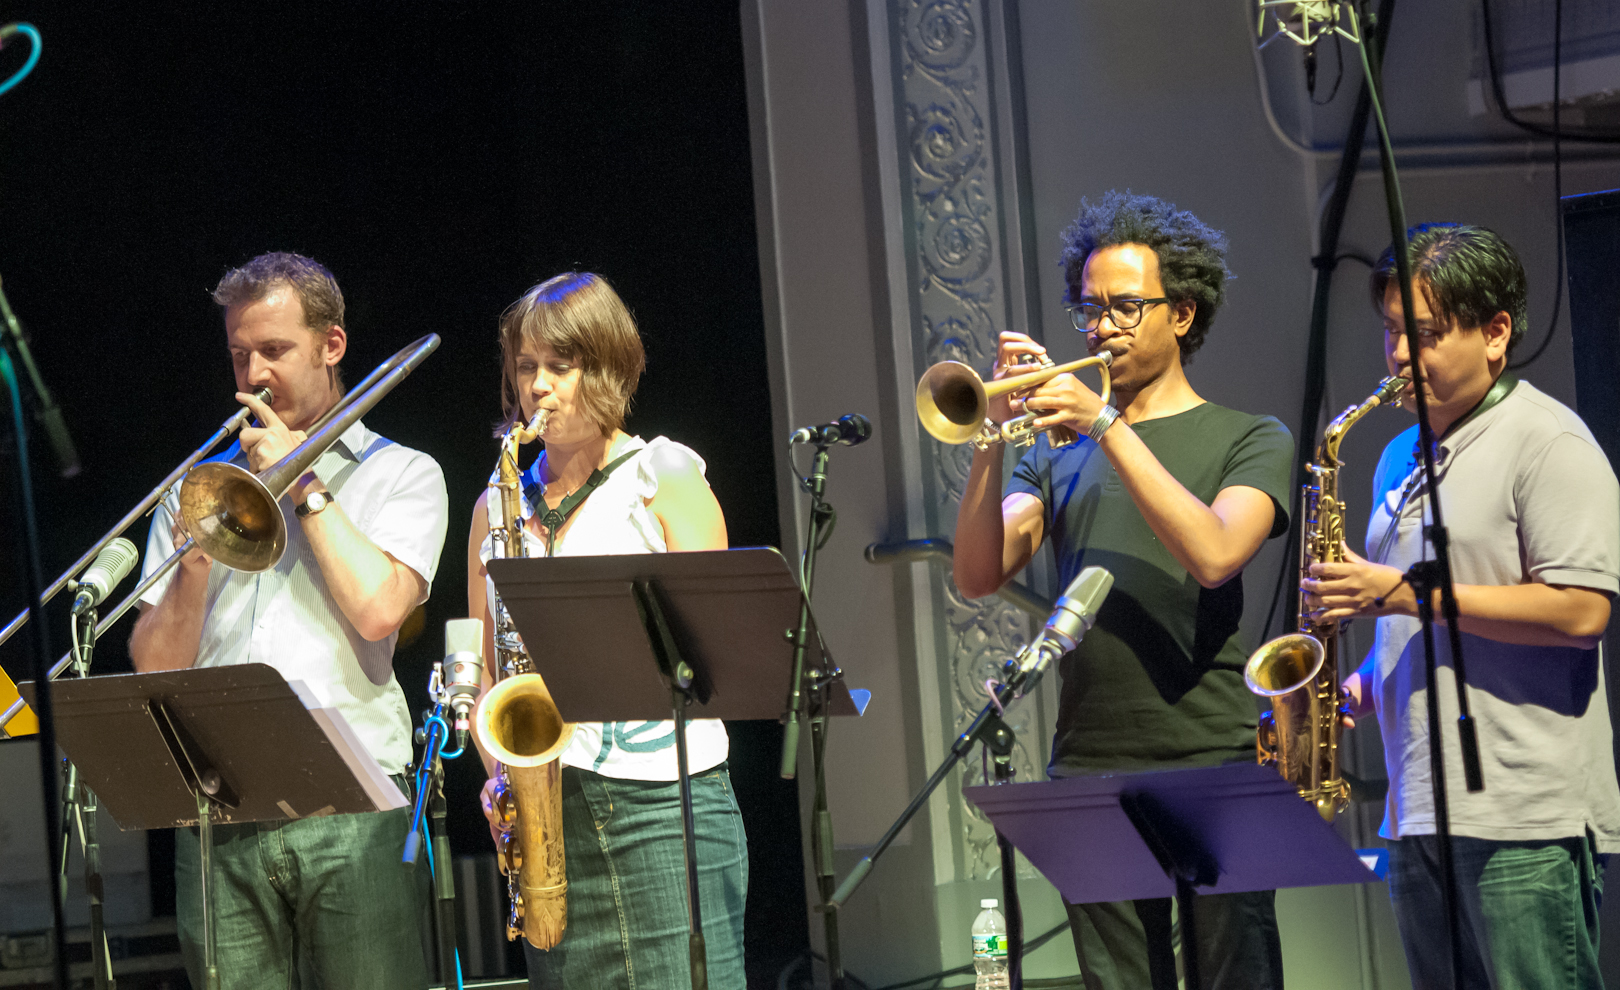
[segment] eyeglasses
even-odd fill
[[[1105,311],[1116,329],[1125,330],[1134,328],[1141,322],[1146,307],[1158,303],[1171,303],[1170,299],[1163,297],[1144,299],[1119,299],[1105,306],[1100,304],[1090,303],[1067,307],[1074,328],[1079,331],[1097,330]]]

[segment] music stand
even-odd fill
[[[1233,765],[1130,773],[1015,784],[966,787],[962,792],[1055,885],[1068,903],[1089,903],[1175,896],[1180,912],[1187,988],[1200,987],[1193,903],[1196,887],[1209,894],[1376,881],[1380,879],[1277,771],[1250,763]]]
[[[778,550],[768,547],[700,552],[489,560],[485,566],[565,721],[674,720],[687,876],[693,990],[707,987],[685,727],[688,718],[763,719],[781,715],[781,683],[791,669],[794,632],[804,600],[798,579]],[[806,676],[829,675],[831,666],[811,616]],[[841,680],[830,679],[827,714],[861,714]]]
[[[324,709],[302,683],[286,681],[276,669],[260,663],[67,680],[52,685],[58,743],[123,830],[199,826],[203,916],[204,967],[209,990],[219,987],[212,928],[211,854],[213,822],[241,823],[404,808],[404,796],[374,761],[336,709]],[[17,685],[26,701],[33,703],[35,682]]]

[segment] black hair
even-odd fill
[[[1216,312],[1224,299],[1224,288],[1230,274],[1225,262],[1227,246],[1225,235],[1207,225],[1191,213],[1154,197],[1110,190],[1096,204],[1083,199],[1078,217],[1063,233],[1064,246],[1060,261],[1071,296],[1081,283],[1084,267],[1089,256],[1098,249],[1126,244],[1141,244],[1155,251],[1159,260],[1160,278],[1166,297],[1177,303],[1190,301],[1196,306],[1190,329],[1178,339],[1183,364],[1202,344]]]
[[[1524,337],[1527,321],[1527,278],[1517,253],[1499,234],[1487,228],[1457,223],[1429,223],[1408,230],[1408,256],[1414,282],[1421,287],[1433,314],[1467,328],[1484,326],[1499,313],[1508,312],[1512,322],[1508,352]],[[1398,277],[1393,245],[1385,250],[1371,272],[1370,289],[1375,309],[1382,313],[1388,285]]]

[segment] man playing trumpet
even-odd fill
[[[395,640],[405,617],[426,599],[447,532],[448,501],[442,471],[429,456],[383,439],[356,420],[281,500],[289,544],[278,565],[259,574],[233,571],[194,551],[145,595],[129,646],[137,672],[261,662],[306,685],[326,707],[337,708],[373,757],[400,785],[411,756],[411,725],[406,699],[391,670]],[[214,937],[223,985],[235,988],[298,986],[301,971],[321,987],[390,990],[428,985],[418,923],[426,898],[426,872],[401,863],[410,823],[409,808],[385,812],[213,826]],[[343,397],[338,365],[347,349],[343,298],[332,275],[316,261],[294,254],[272,252],[226,274],[213,294],[223,310],[239,400],[253,409],[260,422],[217,458],[261,472],[297,448],[312,425]],[[193,986],[204,986],[197,829],[177,830],[176,874],[179,935]],[[177,496],[157,508],[147,543],[145,571],[155,570],[186,537],[177,524]],[[274,394],[269,406],[249,394],[267,385]]]
[[[1110,192],[1095,204],[1087,203],[1065,235],[1064,266],[1069,310],[1091,353],[1112,352],[1113,406],[1069,374],[1055,377],[1028,396],[1022,409],[1041,414],[1032,427],[1069,426],[1082,439],[1055,450],[1043,439],[1022,458],[1003,492],[1001,448],[976,452],[959,511],[955,538],[954,577],[964,595],[985,597],[1019,573],[1049,537],[1064,585],[1086,565],[1104,565],[1116,580],[1089,636],[1059,665],[1063,684],[1049,774],[1059,777],[1158,767],[1205,765],[1253,760],[1256,706],[1240,674],[1247,655],[1238,630],[1243,604],[1241,572],[1267,539],[1286,532],[1292,440],[1280,421],[1214,406],[1196,395],[1182,366],[1202,344],[1225,291],[1224,237],[1190,214],[1151,197]],[[1174,989],[1178,977],[1169,950],[1170,901],[1160,900],[1068,906],[1077,953],[1088,987]],[[1210,988],[1281,987],[1282,971],[1272,891],[1198,898],[1198,963]],[[1046,351],[1025,334],[1001,333],[995,378],[1016,374],[1020,359]],[[999,396],[989,412],[999,423],[1019,410]]]

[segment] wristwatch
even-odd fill
[[[296,517],[304,518],[321,512],[336,500],[327,492],[311,492],[295,509]]]

